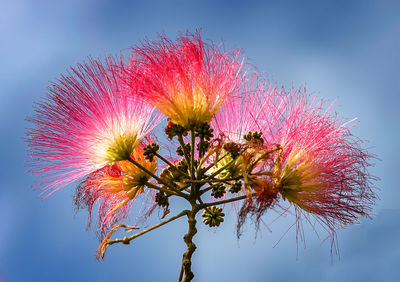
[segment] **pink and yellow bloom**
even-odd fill
[[[143,194],[148,200],[144,199],[145,204],[153,195],[152,190],[144,187],[150,177],[147,173],[140,169],[129,161],[123,160],[117,162],[113,165],[108,165],[90,174],[78,187],[75,199],[75,203],[78,209],[88,207],[89,215],[89,224],[90,226],[93,208],[97,201],[99,204],[99,210],[98,219],[100,235],[102,239],[115,223],[125,219],[128,215],[134,201],[138,197]],[[143,147],[145,145],[142,143],[132,151],[131,158],[133,159],[153,174],[156,172],[157,164],[156,160],[150,161],[145,159]]]
[[[324,111],[322,109],[324,103],[300,91],[291,90],[287,93],[271,84],[260,83],[255,80],[249,80],[244,88],[230,97],[215,116],[212,123],[216,136],[223,136],[224,142],[233,142],[244,145],[244,135],[250,132],[260,132],[264,143],[252,148],[255,144],[248,143],[245,150],[238,158],[234,165],[244,177],[244,182],[257,193],[257,206],[250,202],[244,204],[239,217],[245,217],[248,212],[257,217],[275,202],[274,198],[278,192],[282,198],[295,206],[297,213],[305,212],[315,216],[331,230],[356,221],[361,216],[368,215],[375,197],[371,187],[372,177],[367,173],[368,161],[372,156],[360,147],[360,141],[351,136],[349,123],[331,113],[331,107]],[[250,166],[255,158],[261,161],[256,166]],[[221,166],[228,161],[222,159]]]
[[[331,113],[332,105],[323,111],[323,101],[318,101],[316,97],[292,89],[287,95],[285,110],[278,112],[276,120],[272,123],[266,123],[267,129],[275,134],[266,136],[266,142],[280,144],[281,150],[276,154],[274,180],[283,199],[288,201],[295,206],[298,212],[305,211],[315,216],[333,231],[338,228],[358,220],[359,216],[368,216],[370,209],[375,198],[375,194],[371,188],[371,183],[374,178],[367,173],[368,161],[372,156],[360,146],[360,141],[351,135],[349,123]]]
[[[176,43],[171,41],[164,37],[155,42],[150,42],[142,47],[133,49],[131,63],[125,68],[129,75],[129,82],[134,91],[151,103],[168,117],[176,124],[187,127],[202,123],[210,122],[212,118],[226,99],[240,84],[243,76],[242,67],[243,63],[240,59],[240,51],[224,51],[222,47],[204,42],[199,34],[180,35]]]
[[[62,75],[60,79],[50,87],[48,95],[45,100],[37,105],[35,114],[28,120],[34,124],[27,133],[27,141],[30,148],[32,158],[31,163],[33,167],[32,172],[44,176],[38,184],[46,195],[50,194],[64,186],[116,162],[127,159],[142,140],[160,120],[153,107],[138,97],[130,94],[129,89],[120,80],[120,70],[114,67],[116,61],[109,56],[104,65],[96,60],[91,60],[87,63],[72,69],[66,76]]]

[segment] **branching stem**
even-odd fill
[[[169,201],[162,198],[175,195],[186,199],[191,204],[191,210],[185,210],[174,216],[140,232],[131,236],[120,239],[109,240],[110,235],[103,240],[101,252],[103,257],[106,247],[117,243],[128,244],[134,239],[181,217],[186,215],[188,219],[188,231],[184,237],[187,249],[182,258],[182,263],[178,282],[190,282],[194,277],[192,270],[192,257],[196,249],[193,239],[197,232],[196,225],[196,214],[201,210],[206,210],[210,216],[214,213],[214,209],[210,207],[242,200],[256,195],[256,193],[239,196],[232,198],[214,202],[204,203],[202,197],[203,194],[222,183],[229,185],[235,185],[233,181],[241,180],[247,177],[246,172],[243,172],[238,176],[232,173],[220,174],[236,163],[241,153],[245,151],[248,147],[241,147],[239,151],[235,157],[231,156],[224,165],[219,162],[232,153],[227,152],[221,156],[217,153],[220,148],[212,149],[206,152],[209,147],[209,136],[206,141],[200,130],[198,138],[196,136],[196,131],[193,126],[190,130],[190,150],[189,143],[186,145],[182,134],[176,134],[183,154],[182,160],[186,162],[184,169],[179,168],[157,152],[153,152],[159,159],[169,166],[168,174],[162,174],[158,176],[129,156],[127,160],[156,180],[159,183],[147,181],[144,185],[148,187],[165,193],[166,195],[157,195],[156,199],[157,205],[164,206],[168,212]],[[216,153],[217,155],[211,164],[204,168],[201,166]],[[253,163],[254,168],[262,159],[261,157]],[[208,175],[206,174],[213,167],[216,169]],[[269,175],[273,172],[262,172],[262,175]],[[208,185],[202,191],[201,188],[205,185]],[[203,217],[208,217],[207,212]]]
[[[156,152],[153,153],[157,156],[157,157],[163,161],[170,167],[172,167],[172,168],[183,176],[187,178],[190,178],[189,175],[184,172],[178,168],[170,162],[165,158]]]
[[[173,186],[161,179],[157,176],[148,170],[136,161],[130,157],[129,156],[128,160],[142,170],[151,176],[155,179],[160,183],[166,185],[164,186],[168,187],[174,192],[178,195],[185,198],[187,197],[187,195],[176,189]]]
[[[147,182],[145,185],[149,187],[163,192],[167,194],[168,195],[172,194],[177,195],[183,197],[187,199],[189,199],[189,195],[182,193],[184,192],[179,191],[180,193],[179,195],[178,192],[174,190],[164,189],[166,188],[160,187],[150,182]]]
[[[236,177],[231,178],[215,179],[197,180],[187,180],[184,182],[189,183],[195,183],[204,184],[216,182],[220,182],[233,181],[238,180],[243,178],[242,176],[238,176]]]

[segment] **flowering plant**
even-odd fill
[[[196,233],[197,215],[201,214],[203,223],[212,228],[217,227],[224,221],[224,204],[242,202],[238,215],[237,230],[239,237],[246,218],[252,217],[258,226],[262,215],[272,208],[279,209],[284,201],[294,208],[298,225],[303,217],[314,216],[332,235],[339,228],[357,221],[360,216],[368,216],[376,197],[372,189],[374,178],[367,170],[371,156],[350,133],[351,124],[332,113],[332,105],[323,111],[323,102],[301,90],[277,88],[274,83],[263,81],[256,71],[244,63],[240,50],[224,51],[223,46],[204,42],[199,33],[193,34],[179,35],[176,43],[162,36],[159,41],[151,41],[133,49],[128,62],[109,57],[103,62],[91,59],[86,63],[74,68],[50,87],[49,94],[44,101],[36,105],[36,113],[28,119],[33,125],[27,132],[27,140],[32,158],[31,162],[32,172],[43,176],[38,183],[46,197],[71,182],[80,181],[74,198],[77,209],[87,208],[89,212],[89,226],[96,206],[98,210],[98,229],[101,242],[96,254],[98,259],[104,258],[107,247],[117,243],[128,244],[135,238],[181,217],[188,218],[188,231],[184,238],[187,248],[182,260],[179,281],[191,281],[194,275],[191,269],[191,259],[196,247],[192,240]],[[118,239],[111,239],[116,230],[123,229],[129,232],[140,227],[126,225],[125,221],[136,201],[142,201],[140,215],[147,217],[157,207],[165,211],[161,222],[136,234]],[[189,208],[165,220],[176,197],[187,200]],[[166,117],[165,131],[167,142],[159,140],[161,135],[156,130]]]

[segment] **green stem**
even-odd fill
[[[201,198],[200,195],[198,198],[200,205],[204,204],[204,203]],[[203,208],[208,211],[209,213],[213,213],[208,209],[208,207]]]
[[[220,201],[209,203],[200,204],[199,207],[200,209],[205,208],[210,206],[219,205],[231,202],[242,200],[248,197],[247,195],[243,195],[243,196],[238,197]],[[252,197],[258,194],[256,193],[251,194]]]
[[[186,148],[182,135],[178,135],[178,140],[182,149],[182,150],[184,154],[184,156],[189,167],[190,163],[190,159],[187,150],[186,152]]]
[[[168,165],[178,172],[183,176],[187,178],[190,178],[188,174],[187,174],[183,171],[178,168],[170,162],[165,158],[156,152],[154,152],[154,154]]]
[[[140,164],[130,157],[129,156],[128,160],[142,170],[158,181],[159,183],[163,184],[167,187],[168,187],[178,195],[182,197],[187,197],[187,195],[178,190],[177,190],[169,184],[151,172],[144,167]]]
[[[194,183],[205,184],[215,182],[222,182],[238,180],[244,178],[241,176],[237,176],[237,177],[221,179],[216,179],[198,180],[187,180],[184,182],[189,183]]]
[[[220,173],[224,170],[228,168],[230,166],[235,162],[237,158],[236,158],[234,159],[233,159],[227,163],[227,164],[223,166],[212,174],[206,178],[206,180],[214,177]]]
[[[191,159],[190,163],[191,175],[191,179],[195,179],[196,178],[194,170],[194,162],[195,144],[195,133],[194,129],[191,129]]]
[[[178,191],[182,193],[180,194],[177,193],[179,192],[175,190],[171,190],[163,188],[153,184],[150,182],[146,182],[146,184],[145,185],[149,187],[163,192],[167,194],[167,195],[171,195],[171,194],[184,197],[184,198],[189,199],[189,195],[185,194],[180,191]]]
[[[214,162],[202,170],[201,171],[201,176],[205,174],[203,173],[205,173],[211,168],[216,165],[214,164],[217,163],[227,156],[228,154],[229,156],[229,152],[225,154],[221,157],[214,163]]]

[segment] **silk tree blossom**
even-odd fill
[[[121,80],[120,70],[114,67],[116,61],[110,56],[103,65],[99,60],[90,59],[88,63],[79,65],[71,70],[66,76],[62,75],[60,79],[49,88],[49,93],[45,100],[37,104],[35,113],[29,120],[34,126],[27,131],[27,141],[30,148],[32,158],[31,163],[32,171],[43,176],[37,185],[43,189],[43,193],[47,196],[66,185],[101,169],[110,164],[127,159],[140,142],[160,120],[160,116],[153,107],[131,93]]]
[[[277,192],[285,200],[294,205],[298,214],[307,213],[313,215],[331,231],[355,221],[361,216],[367,216],[376,197],[370,186],[374,178],[368,174],[367,169],[371,155],[360,147],[360,141],[353,137],[350,132],[351,123],[339,118],[336,114],[331,114],[332,106],[323,112],[322,108],[324,103],[313,96],[308,95],[304,92],[291,89],[288,94],[282,89],[278,90],[274,85],[260,84],[250,80],[245,89],[229,98],[212,121],[214,132],[223,137],[224,149],[240,144],[239,148],[246,146],[227,173],[233,176],[232,172],[237,170],[237,174],[245,175],[244,181],[252,190],[258,192],[255,203],[251,198],[244,204],[239,214],[238,235],[240,235],[240,228],[248,214],[256,217],[256,222],[260,221],[260,215],[277,202]],[[244,142],[247,132],[256,132],[262,143],[255,147],[253,142]],[[223,166],[232,159],[231,154],[219,161],[216,169]],[[251,162],[257,158],[260,162],[255,165]]]
[[[242,69],[243,64],[238,50],[224,51],[222,45],[218,46],[203,41],[199,33],[195,34],[186,34],[178,37],[177,42],[173,42],[164,37],[157,41],[151,41],[141,47],[133,49],[131,63],[125,68],[129,75],[129,82],[134,91],[150,102],[168,117],[176,124],[186,127],[191,127],[201,123],[208,123],[229,95],[239,87],[245,73]]]
[[[373,156],[360,146],[360,141],[350,134],[351,121],[345,121],[332,112],[332,105],[323,111],[324,102],[305,92],[292,89],[287,96],[285,109],[276,115],[281,116],[272,123],[264,123],[268,131],[275,134],[266,136],[266,142],[278,144],[282,149],[276,154],[274,179],[282,198],[294,205],[299,215],[305,212],[313,215],[331,231],[357,221],[360,216],[367,216],[376,197],[371,188],[374,178],[368,172],[369,161]]]

